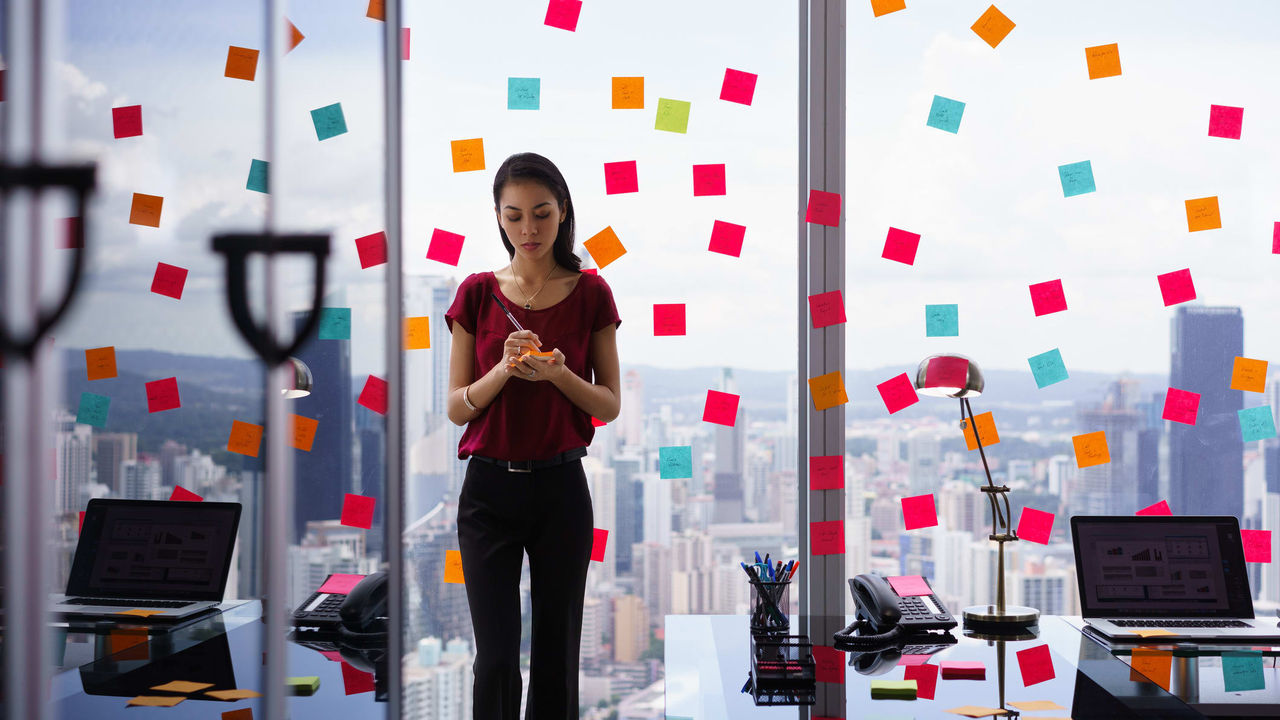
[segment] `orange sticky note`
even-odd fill
[[[847,403],[848,399],[840,370],[808,379],[815,409],[819,411]]]
[[[1089,78],[1096,79],[1121,75],[1121,67],[1117,43],[1090,47],[1085,48]]]
[[[404,334],[405,350],[430,349],[429,316],[405,317]]]
[[[85,350],[87,380],[91,381],[118,377],[114,346]]]
[[[1171,636],[1175,635],[1170,630],[1158,629],[1138,629],[1133,632],[1140,637],[1144,638],[1166,636]]]
[[[141,706],[144,707],[172,707],[184,701],[187,698],[178,696],[138,696],[128,700],[127,707]]]
[[[1109,463],[1110,459],[1109,450],[1106,438],[1105,431],[1098,431],[1072,437],[1078,468],[1084,468]]]
[[[108,637],[108,654],[114,656],[119,655],[118,659],[132,659],[149,660],[148,632],[144,627],[136,629],[128,629],[112,630]]]
[[[377,20],[385,21],[385,0],[369,0],[366,13],[366,17]]]
[[[612,77],[612,109],[644,109],[644,77]]]
[[[1234,360],[1230,389],[1261,393],[1265,391],[1266,374],[1268,367],[1268,361],[1247,358],[1237,356]]]
[[[1170,680],[1172,661],[1172,651],[1143,648],[1134,648],[1131,657],[1130,682],[1148,681],[1153,682],[1168,691],[1170,684]]]
[[[298,415],[292,414],[293,437],[291,441],[292,447],[303,451],[310,452],[313,445],[319,420]]]
[[[242,708],[221,713],[221,720],[254,720],[252,708]]]
[[[596,263],[599,269],[602,269],[626,253],[625,249],[610,225],[586,240],[583,244]]]
[[[259,54],[259,50],[235,46],[229,46],[225,68],[224,75],[229,78],[253,81],[256,75],[256,70]]]
[[[464,584],[464,579],[462,561],[460,551],[456,550],[446,550],[444,578],[444,583],[460,584]]]
[[[976,718],[992,715],[1006,715],[1009,711],[999,708],[969,705],[947,709],[946,712],[962,715],[969,717]]]
[[[164,692],[183,693],[191,693],[206,689],[214,686],[214,683],[206,683],[187,681],[172,681],[165,684],[151,687],[150,689]]]
[[[287,53],[296,48],[305,37],[303,33],[289,20],[286,17],[286,23],[288,31],[288,36],[287,40],[288,48]]]
[[[137,193],[133,193],[129,223],[134,224],[159,228],[163,201],[164,197]]]
[[[263,695],[256,691],[244,689],[233,689],[229,690],[206,691],[204,694],[220,700],[228,700],[233,701],[260,697]]]
[[[879,17],[883,15],[902,10],[906,8],[905,0],[871,0],[871,4],[874,16]]]
[[[483,138],[468,139],[451,141],[451,153],[454,172],[476,171],[485,169]]]
[[[154,609],[129,609],[131,610],[121,611],[114,614],[133,616],[145,618],[154,615],[161,614],[165,611]]]
[[[978,449],[977,440],[980,439],[983,447],[989,447],[1000,442],[999,436],[992,412],[988,411],[974,416],[973,423],[966,423],[963,432],[967,448],[970,451]],[[978,431],[977,439],[974,437],[973,428],[975,424]]]
[[[1185,200],[1185,206],[1189,232],[1222,228],[1217,195],[1209,197]]]
[[[993,48],[997,47],[1000,42],[1008,35],[1016,25],[992,4],[971,27],[973,31]]]
[[[234,420],[227,445],[227,451],[253,457],[258,457],[263,431],[263,426]]]

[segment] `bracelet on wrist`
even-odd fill
[[[462,394],[462,398],[464,403],[470,410],[474,412],[478,412],[479,408],[472,403],[469,398],[469,389],[470,385],[464,387]]]

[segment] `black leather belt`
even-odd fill
[[[498,466],[511,472],[528,472],[558,466],[578,459],[588,455],[585,446],[566,451],[548,459],[540,460],[508,461],[479,455],[470,455],[472,459]]]

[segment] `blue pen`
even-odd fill
[[[770,582],[776,582],[776,578],[774,572],[773,566],[770,564],[766,564],[766,569],[768,570],[768,574]]]
[[[789,581],[790,575],[795,561],[793,559],[792,561],[788,561],[787,565],[784,571],[784,578]]]
[[[758,563],[762,563],[762,561],[758,551],[755,551],[755,563],[760,564]]]

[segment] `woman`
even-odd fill
[[[620,410],[619,367],[615,333],[620,321],[609,287],[599,276],[580,272],[580,259],[574,255],[574,208],[562,173],[545,157],[525,152],[509,157],[495,173],[493,192],[499,231],[511,263],[497,271],[473,274],[462,282],[446,318],[452,333],[448,414],[453,423],[466,426],[459,447],[459,459],[470,458],[459,499],[458,533],[467,593],[476,640],[473,697],[475,719],[517,720],[520,704],[519,656],[521,632],[519,585],[523,553],[528,551],[531,577],[532,631],[527,718],[576,720],[578,713],[578,661],[585,585],[593,539],[592,503],[580,460],[594,435],[592,417],[611,422]]]

